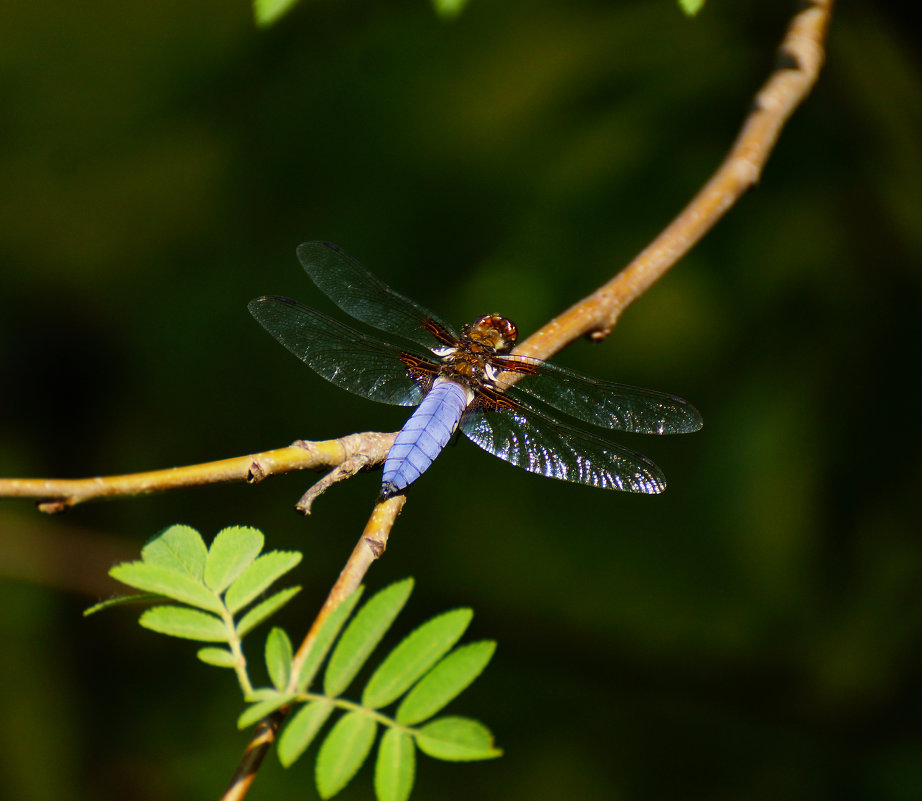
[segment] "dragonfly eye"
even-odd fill
[[[516,325],[510,320],[498,314],[483,315],[474,322],[467,333],[473,340],[489,346],[499,353],[510,351],[517,341],[518,333]]]

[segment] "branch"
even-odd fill
[[[299,440],[287,447],[223,460],[160,470],[112,476],[77,479],[0,479],[0,497],[37,499],[39,510],[48,513],[60,513],[80,503],[124,496],[134,496],[209,484],[237,482],[257,483],[268,476],[303,470],[336,469],[309,492],[311,500],[336,481],[383,461],[395,435],[375,432],[365,432],[325,441]],[[297,508],[305,514],[309,513],[309,503],[302,499]]]
[[[779,49],[777,66],[756,96],[751,110],[728,155],[711,178],[674,220],[628,265],[606,284],[571,307],[525,340],[514,352],[545,359],[582,335],[597,341],[608,335],[622,312],[698,242],[745,192],[757,182],[784,124],[813,87],[824,59],[824,41],[834,0],[807,0],[792,20]]]

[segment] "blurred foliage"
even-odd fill
[[[679,6],[685,14],[692,17],[698,14],[704,6],[704,0],[678,0]]]
[[[473,3],[449,26],[424,3],[302,2],[274,28],[257,30],[246,3],[58,4],[39,1],[0,8],[0,475],[78,476],[125,472],[214,459],[359,430],[395,430],[404,412],[352,398],[317,378],[263,333],[245,311],[252,296],[279,292],[327,309],[293,256],[299,241],[321,238],[337,242],[392,285],[457,323],[496,309],[529,332],[607,278],[648,242],[708,177],[731,143],[796,3],[711,3],[691,22],[670,1]],[[490,721],[506,756],[488,764],[422,772],[420,798],[545,799],[916,799],[922,796],[920,449],[917,372],[922,354],[922,80],[919,33],[888,3],[857,0],[839,7],[820,84],[786,129],[760,183],[694,251],[629,311],[604,345],[576,344],[558,359],[587,373],[682,394],[702,409],[706,428],[692,437],[624,439],[658,461],[672,483],[663,497],[634,497],[569,486],[518,472],[461,441],[418,483],[369,582],[372,589],[409,573],[418,577],[421,614],[462,603],[478,609],[472,636],[488,632],[501,643],[490,674],[469,693],[465,710]],[[186,650],[136,631],[132,616],[79,617],[82,607],[111,591],[104,573],[155,532],[178,520],[211,531],[236,522],[260,527],[273,547],[307,551],[295,580],[307,589],[281,616],[290,632],[303,631],[352,547],[378,488],[374,474],[336,486],[304,521],[291,511],[309,475],[87,506],[62,519],[43,519],[25,502],[0,505],[2,680],[7,689],[0,721],[0,784],[12,799],[215,798],[246,744],[233,730],[237,689],[199,665],[180,682],[162,680]],[[250,798],[302,798],[310,777],[267,760]]]
[[[274,24],[282,17],[290,11],[296,4],[298,0],[254,0],[253,4],[254,20],[258,26],[266,27]]]

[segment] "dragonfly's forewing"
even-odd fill
[[[458,337],[451,327],[423,306],[393,290],[354,259],[331,243],[314,241],[302,243],[297,250],[298,258],[311,280],[340,308],[352,317],[380,330],[396,334],[431,349],[451,344]]]
[[[293,300],[277,296],[264,296],[251,301],[248,306],[251,313],[262,326],[285,347],[319,374],[339,387],[372,400],[389,404],[407,406],[419,404],[425,394],[425,383],[414,380],[407,368],[408,363],[425,366],[427,362],[420,354],[399,349],[356,330]]]
[[[642,455],[615,443],[545,417],[535,410],[517,403],[495,409],[474,407],[465,414],[460,426],[465,435],[484,450],[523,469],[549,477],[602,488],[649,494],[661,493],[666,485],[664,475],[655,464]]]
[[[699,412],[689,403],[681,398],[652,390],[596,379],[556,365],[527,357],[501,356],[492,360],[495,365],[525,374],[508,392],[509,397],[523,399],[523,393],[574,418],[604,428],[632,433],[655,434],[689,433],[701,429],[702,419]]]

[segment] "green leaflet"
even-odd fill
[[[493,747],[493,737],[489,730],[478,721],[461,717],[444,717],[427,724],[417,733],[416,742],[421,751],[434,758],[449,761],[467,761],[488,759],[500,756],[503,752]]]
[[[150,540],[141,550],[142,560],[149,564],[155,564],[183,572],[201,584],[207,555],[207,546],[198,531],[188,525],[173,525]]]
[[[245,568],[225,592],[225,604],[234,615],[261,594],[279,578],[292,569],[301,561],[302,556],[299,552],[283,551],[272,551],[259,557]]]
[[[289,682],[293,652],[291,643],[286,632],[278,627],[273,627],[267,637],[265,652],[265,658],[268,674],[274,686],[281,691],[285,689]]]
[[[152,593],[142,593],[133,595],[112,597],[97,603],[83,611],[83,616],[86,617],[108,608],[136,603],[165,600],[163,595]]]
[[[495,650],[495,641],[478,641],[458,647],[438,664],[414,687],[397,708],[395,720],[402,725],[412,725],[427,719],[438,712],[466,688],[485,669]]]
[[[405,579],[383,589],[365,603],[346,628],[332,654],[324,678],[324,693],[329,696],[338,696],[346,689],[401,610],[412,590],[413,579]]]
[[[139,623],[144,627],[170,636],[207,642],[226,642],[228,638],[228,631],[223,621],[209,613],[183,607],[168,605],[151,607],[140,616]]]
[[[260,531],[250,527],[238,526],[225,528],[218,532],[209,548],[204,571],[204,583],[216,593],[222,593],[256,558],[262,549],[264,542],[264,537]]]
[[[225,648],[211,647],[207,647],[199,650],[196,655],[198,659],[207,664],[218,667],[231,668],[235,667],[236,663],[234,655]]]
[[[242,730],[260,721],[283,706],[291,703],[295,698],[294,694],[275,692],[265,693],[267,697],[257,700],[245,709],[238,718],[237,723],[238,728]]]
[[[278,743],[278,756],[282,765],[287,767],[294,763],[309,746],[317,733],[329,717],[334,709],[333,703],[325,698],[305,704],[295,713],[283,731]]]
[[[379,745],[375,768],[374,784],[377,801],[406,801],[412,789],[415,775],[415,747],[413,739],[409,734],[394,728],[389,728],[382,737]]]
[[[447,612],[424,623],[398,644],[381,664],[368,681],[362,696],[362,706],[378,708],[388,705],[405,693],[413,684],[447,653],[463,634],[472,619],[473,613],[470,609],[463,608]]]
[[[377,722],[365,713],[356,711],[347,713],[339,719],[322,744],[318,754],[315,772],[316,783],[319,795],[324,799],[330,798],[346,786],[365,761],[373,744],[377,728]]]
[[[299,585],[279,591],[254,607],[241,618],[236,627],[238,636],[242,638],[253,629],[291,600],[300,590]]]
[[[153,593],[209,611],[220,613],[224,607],[217,595],[202,584],[200,580],[193,579],[185,572],[158,564],[152,564],[141,561],[134,561],[114,566],[109,572],[112,577],[127,585],[143,591]]]

